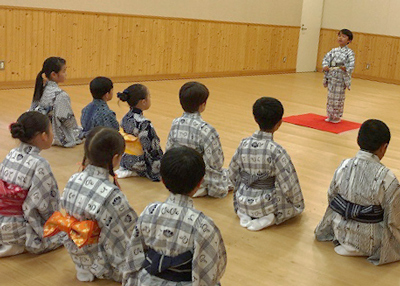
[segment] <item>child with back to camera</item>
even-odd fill
[[[386,153],[391,136],[389,128],[384,122],[374,119],[369,119],[362,124],[359,131],[357,141],[360,148],[355,157],[344,160],[336,170],[328,191],[328,206],[322,219],[315,230],[315,236],[318,241],[333,241],[335,245],[335,252],[340,255],[349,256],[367,256],[369,261],[376,265],[384,264],[400,260],[400,189],[399,182],[391,170],[386,167],[380,162]]]
[[[161,161],[161,175],[163,183],[171,194],[164,203],[158,202],[149,204],[140,216],[138,220],[127,248],[123,285],[128,286],[139,285],[166,286],[199,286],[206,285],[211,286],[218,285],[226,267],[227,258],[224,243],[220,231],[211,218],[194,208],[192,197],[200,186],[205,173],[205,166],[202,156],[196,150],[186,147],[177,147],[167,151]]]
[[[130,109],[121,122],[121,127],[123,132],[138,138],[143,150],[142,151],[143,154],[129,154],[126,151],[121,160],[120,169],[116,171],[118,178],[124,178],[134,176],[146,177],[153,181],[160,182],[160,175],[159,171],[160,167],[160,161],[163,155],[163,152],[160,145],[160,140],[150,120],[143,116],[143,111],[148,110],[151,105],[151,97],[149,89],[145,86],[141,84],[135,84],[130,86],[121,93],[116,94],[120,100],[129,103]]]
[[[42,70],[37,75],[34,93],[32,103],[30,110],[37,111],[49,116],[52,124],[54,136],[53,145],[56,145],[66,147],[72,147],[83,142],[80,138],[81,134],[81,129],[77,124],[71,105],[70,97],[66,92],[59,88],[58,84],[64,82],[67,76],[66,69],[66,62],[63,58],[57,57],[50,57],[44,61]],[[45,83],[43,77],[43,76],[47,77]]]
[[[251,136],[242,140],[231,161],[229,169],[231,181],[235,185],[234,200],[234,209],[240,219],[241,226],[253,231],[260,230],[274,224],[279,224],[301,213],[304,209],[304,201],[296,171],[290,157],[284,148],[273,140],[273,135],[280,127],[284,110],[281,102],[274,98],[268,97],[262,97],[253,104],[253,116],[261,129]]]
[[[209,91],[206,86],[198,82],[187,82],[181,88],[179,92],[179,99],[184,112],[182,116],[173,120],[166,146],[167,150],[174,147],[181,146],[186,146],[194,149],[204,156],[203,157],[206,167],[206,174],[203,182],[195,197],[208,195],[214,197],[221,198],[226,196],[228,192],[232,187],[229,180],[228,171],[223,168],[224,156],[218,132],[209,124],[202,119],[201,114],[205,109],[207,100],[209,95]]]
[[[48,161],[39,155],[40,151],[51,147],[53,136],[51,124],[47,116],[37,112],[29,111],[21,115],[16,122],[10,125],[10,130],[12,137],[20,140],[20,145],[16,148],[12,149],[0,165],[0,257],[16,255],[25,251],[37,254],[52,250],[62,245],[64,235],[60,235],[50,238],[43,238],[43,226],[48,218],[59,209],[59,192],[57,184]]]
[[[124,138],[116,130],[104,127],[95,127],[88,135],[84,146],[85,154],[83,165],[88,164],[83,171],[75,174],[69,179],[62,196],[61,203],[66,212],[66,218],[60,213],[55,213],[45,224],[45,235],[50,236],[62,231],[68,232],[69,237],[64,243],[75,265],[78,281],[93,281],[95,277],[103,279],[111,279],[120,283],[122,276],[122,272],[125,256],[125,250],[137,218],[135,211],[131,208],[127,199],[118,186],[113,169],[118,166],[125,148]],[[109,181],[109,175],[114,176],[114,184]]]
[[[113,97],[113,82],[109,78],[105,77],[95,77],[90,83],[90,91],[94,100],[82,109],[81,122],[83,130],[82,136],[86,137],[89,132],[96,126],[102,126],[111,128],[119,130],[119,124],[116,118],[116,114],[108,106],[107,101],[110,101]]]
[[[353,35],[351,31],[347,29],[341,29],[338,34],[338,39],[339,47],[333,49],[325,55],[322,63],[324,74],[324,87],[328,87],[327,106],[327,117],[325,121],[333,123],[339,123],[343,114],[346,88],[350,90],[351,81],[351,77],[355,64],[355,56],[353,51],[348,46],[353,39]]]

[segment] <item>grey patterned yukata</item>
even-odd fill
[[[120,166],[125,169],[135,172],[142,177],[146,177],[153,181],[160,181],[160,162],[163,155],[163,152],[160,145],[160,140],[150,120],[143,116],[143,111],[135,107],[131,107],[127,114],[123,118],[121,122],[121,126],[124,132],[132,135],[138,138],[142,146],[144,154],[137,156],[124,153],[122,157]]]
[[[227,196],[228,190],[232,188],[229,179],[228,170],[223,168],[224,160],[224,156],[218,132],[209,124],[202,119],[200,113],[190,113],[184,112],[183,116],[173,120],[166,146],[166,150],[167,150],[173,147],[186,146],[194,149],[202,154],[206,167],[206,173],[202,184],[200,190],[197,194],[204,191],[204,195],[221,198]]]
[[[328,207],[324,216],[316,228],[315,233],[316,239],[320,241],[336,241],[340,244],[347,245],[366,255],[371,263],[378,265],[392,262],[400,260],[400,188],[399,183],[394,174],[382,164],[377,156],[365,151],[360,150],[354,158],[344,160],[336,171],[328,191],[328,200],[329,202],[338,194],[350,202],[363,206],[378,205],[382,207],[384,211],[384,216],[383,221],[376,223],[362,223],[350,219],[346,220],[338,213]]]
[[[23,216],[6,216],[0,215],[0,244],[6,244],[25,245],[25,249],[29,252],[37,254],[52,250],[61,246],[66,234],[58,234],[52,237],[47,238],[43,238],[43,227],[48,218],[55,212],[59,210],[60,204],[58,186],[50,167],[49,163],[39,155],[40,150],[36,147],[22,142],[20,146],[10,151],[4,160],[0,165],[0,179],[10,184],[17,185],[24,189],[29,191],[22,206]]]
[[[225,247],[219,230],[212,220],[201,212],[193,208],[193,200],[187,196],[176,194],[170,194],[166,202],[162,203],[158,202],[148,205],[140,216],[128,246],[126,256],[127,266],[124,276],[123,285],[128,286],[211,286],[218,285],[226,267],[227,259]],[[145,252],[150,248],[161,254],[174,257],[188,251],[193,252],[192,263],[191,281],[177,282],[165,280],[149,274],[142,266],[145,260]]]
[[[236,214],[239,210],[243,213],[253,218],[259,218],[270,214],[274,214],[276,219],[275,223],[279,224],[301,213],[304,209],[304,201],[296,171],[290,157],[282,146],[273,141],[273,134],[261,131],[257,131],[252,136],[242,140],[231,161],[229,168],[231,181],[235,185],[234,202],[234,207]]]
[[[124,262],[126,246],[130,238],[137,219],[136,213],[130,206],[124,194],[114,184],[109,181],[109,175],[108,170],[88,164],[84,171],[74,174],[68,182],[62,196],[61,203],[66,212],[80,221],[87,220],[96,220],[101,230],[98,244],[91,244],[78,248],[69,237],[64,244],[76,266],[89,271],[97,278],[110,279],[120,282],[122,278],[122,270]]]
[[[344,48],[338,47],[333,49],[324,56],[322,66],[330,68],[329,72],[325,72],[324,79],[324,86],[328,88],[327,109],[327,116],[332,121],[336,121],[340,120],[343,114],[345,97],[345,90],[346,88],[350,89],[351,81],[351,77],[355,64],[355,56],[353,51],[348,46],[342,47]],[[339,68],[341,66],[346,66],[346,72]]]
[[[58,86],[56,82],[52,81],[48,81],[44,89],[42,97],[39,102],[33,102],[30,108],[33,111],[38,111],[45,115],[48,115],[52,124],[54,136],[53,145],[56,145],[66,147],[72,147],[78,144],[82,143],[81,137],[82,128],[78,126],[72,109],[69,95]]]
[[[94,127],[101,126],[107,127],[119,130],[119,124],[116,118],[116,114],[109,107],[106,101],[99,99],[93,99],[92,102],[82,109],[81,120],[83,131],[82,137],[86,137],[87,135]]]

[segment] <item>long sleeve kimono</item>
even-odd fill
[[[36,147],[22,142],[20,146],[10,151],[4,160],[0,165],[0,179],[7,183],[17,185],[23,189],[28,190],[28,193],[22,205],[23,216],[6,216],[0,215],[0,244],[8,244],[25,245],[25,249],[29,252],[38,254],[52,250],[61,246],[65,235],[59,234],[49,238],[43,238],[43,227],[48,218],[56,211],[60,209],[60,197],[57,183],[52,172],[49,164],[44,158],[39,155],[40,150]]]
[[[38,111],[49,116],[52,124],[54,136],[53,145],[56,145],[66,147],[72,147],[81,143],[80,135],[81,137],[82,128],[78,126],[72,109],[69,95],[58,86],[56,82],[48,81],[44,89],[42,97],[39,102],[33,102],[30,108],[33,111]]]
[[[336,241],[341,244],[349,245],[368,257],[369,261],[376,265],[388,263],[400,260],[400,188],[399,183],[394,174],[387,168],[381,164],[378,157],[368,152],[363,151],[359,151],[354,158],[344,160],[336,171],[328,191],[328,201],[330,202],[338,194],[352,203],[364,206],[374,205],[378,205],[382,207],[384,211],[384,217],[382,222],[376,223],[362,223],[350,219],[346,220],[338,213],[334,211],[328,206],[324,216],[316,228],[315,233],[316,239],[320,241]]]
[[[93,220],[97,222],[101,230],[98,243],[86,245],[79,249],[69,237],[64,244],[76,266],[89,271],[97,278],[112,279],[118,282],[121,281],[126,247],[137,219],[136,213],[130,206],[124,194],[114,184],[109,181],[109,177],[108,170],[98,167],[89,164],[84,171],[74,174],[67,183],[62,196],[61,203],[67,214],[74,217],[80,221],[87,220]]]

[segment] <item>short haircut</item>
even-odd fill
[[[349,40],[352,41],[353,39],[353,34],[350,30],[346,29],[341,29],[343,30],[340,30],[338,34],[342,33],[344,35],[348,36]]]
[[[361,149],[366,151],[373,152],[377,151],[383,144],[388,144],[391,138],[390,130],[387,125],[383,122],[379,120],[375,119],[369,119],[362,124],[359,131],[357,141],[358,144]]]
[[[209,91],[205,85],[201,83],[197,82],[187,82],[180,88],[179,95],[180,103],[184,111],[191,113],[198,112],[200,105],[207,101],[209,95]]]
[[[102,99],[105,94],[109,92],[113,89],[113,83],[110,78],[104,77],[95,77],[90,83],[90,91],[94,99]]]
[[[205,164],[202,156],[196,151],[188,147],[183,146],[170,149],[162,156],[160,171],[163,182],[168,190],[172,193],[186,195],[193,191],[195,188],[201,181],[205,174]]]
[[[275,125],[281,120],[283,116],[284,110],[283,106],[280,101],[274,98],[270,97],[262,97],[255,102],[253,106],[253,113],[255,120],[258,124],[261,130],[272,130]]]

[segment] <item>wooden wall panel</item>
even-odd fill
[[[383,82],[400,84],[400,49],[400,38],[398,37],[362,33],[354,33],[354,37],[353,42],[348,46],[355,52],[356,58],[356,66],[353,75],[355,77],[379,81]],[[337,41],[337,30],[321,29],[317,65],[317,69],[321,71],[322,60],[325,54],[334,47],[338,46]]]
[[[86,82],[93,77],[100,75],[108,76],[115,80],[155,79],[211,76],[263,74],[275,72],[294,72],[296,67],[297,47],[300,27],[263,25],[182,19],[66,11],[59,11],[10,7],[0,6],[0,60],[6,60],[6,69],[0,72],[0,87],[31,85],[40,69],[45,58],[51,56],[61,56],[67,60],[69,84]]]

